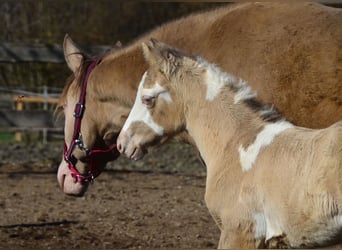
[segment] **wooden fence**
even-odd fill
[[[11,89],[6,87],[0,86],[0,132],[15,132],[15,140],[19,141],[23,141],[23,134],[39,131],[43,133],[43,142],[47,142],[49,133],[62,134],[64,122],[63,120],[55,121],[53,115],[53,111],[61,90],[54,93],[49,93],[49,88],[44,86],[43,91],[38,91],[34,92],[21,89]],[[22,44],[0,43],[0,63],[24,63],[28,62],[51,63],[65,63],[62,45],[50,44]],[[100,46],[82,47],[82,50],[91,55],[102,54],[112,46],[102,45]],[[32,104],[39,108],[31,109]]]
[[[54,134],[62,134],[64,121],[62,120],[55,120],[53,115],[56,103],[58,102],[58,94],[50,94],[47,92],[48,88],[43,88],[46,89],[45,94],[33,93],[24,95],[21,93],[30,93],[30,92],[19,90],[7,90],[7,92],[17,92],[17,94],[13,93],[6,94],[2,93],[0,97],[3,108],[0,107],[0,132],[14,132],[14,137],[16,141],[23,141],[23,134],[26,134],[38,131],[42,133],[42,139],[45,144],[48,140],[49,135]],[[34,109],[27,109],[28,104],[34,104],[38,107]],[[5,88],[1,88],[3,93]],[[7,106],[3,104],[7,102]]]

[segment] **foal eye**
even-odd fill
[[[153,107],[155,102],[155,97],[151,96],[143,95],[142,98],[142,103],[146,105],[149,108]]]

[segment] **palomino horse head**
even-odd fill
[[[152,38],[151,41],[142,45],[145,58],[150,66],[148,70],[143,76],[139,86],[135,102],[123,128],[118,138],[117,144],[118,150],[129,158],[136,160],[141,159],[149,150],[162,144],[166,141],[183,132],[186,132],[186,127],[183,110],[184,103],[174,93],[177,88],[182,82],[183,75],[190,74],[186,77],[192,77],[198,74],[205,73],[197,66],[197,62],[190,56],[185,56],[180,52]],[[183,69],[190,69],[187,71],[178,72],[179,65],[183,65]]]
[[[86,191],[90,181],[101,173],[107,162],[116,159],[119,155],[116,149],[115,140],[125,119],[113,119],[105,115],[103,111],[108,108],[109,103],[98,101],[95,95],[92,87],[94,81],[100,81],[98,70],[101,71],[101,59],[92,59],[83,54],[75,45],[67,34],[64,41],[64,52],[66,61],[73,74],[70,78],[64,89],[59,102],[59,107],[63,110],[65,117],[65,121],[64,134],[65,134],[63,158],[58,170],[58,181],[60,186],[65,193],[77,196],[81,196]],[[118,116],[122,115],[126,116],[127,111],[119,107],[117,111]],[[118,124],[114,124],[116,120]]]

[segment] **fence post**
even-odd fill
[[[44,85],[43,88],[44,103],[43,104],[43,110],[47,110],[48,108],[48,104],[47,100],[48,96],[48,86]],[[43,128],[42,132],[43,140],[43,144],[46,144],[47,142],[48,130],[45,128]]]
[[[47,144],[48,136],[48,129],[47,128],[43,128],[42,130],[43,136],[43,144]]]
[[[47,100],[48,96],[48,88],[45,84],[43,87],[43,95],[45,99],[44,103],[43,104],[43,110],[47,110],[48,108],[48,104]]]
[[[56,96],[54,95],[49,95],[50,90],[48,86],[44,86],[43,91],[40,89],[40,94],[33,93],[26,91],[18,91],[19,95],[13,95],[12,97],[12,113],[15,116],[7,118],[1,115],[0,120],[0,131],[4,126],[11,126],[13,132],[14,140],[17,142],[21,142],[25,140],[26,131],[32,132],[33,131],[37,131],[43,138],[43,143],[46,144],[48,140],[50,130],[54,131],[55,125],[51,124],[51,121],[46,120],[50,115],[48,111],[50,107],[49,105],[58,103],[58,98],[49,96]],[[34,120],[31,121],[30,117],[27,116],[26,108],[30,108],[24,103],[39,103],[39,107],[41,112],[32,116],[41,119],[41,122]],[[1,109],[0,112],[4,112]],[[30,140],[30,137],[26,138]],[[10,114],[11,112],[6,112],[8,113]]]
[[[15,135],[14,137],[16,142],[22,142],[22,133],[21,131],[17,131],[16,130]],[[23,109],[23,102],[20,100],[16,100],[16,110],[18,111],[22,111]]]

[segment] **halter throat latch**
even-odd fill
[[[75,144],[80,150],[85,152],[87,156],[88,156],[91,151],[90,149],[85,146],[83,141],[81,132],[79,132],[78,138],[74,140]]]

